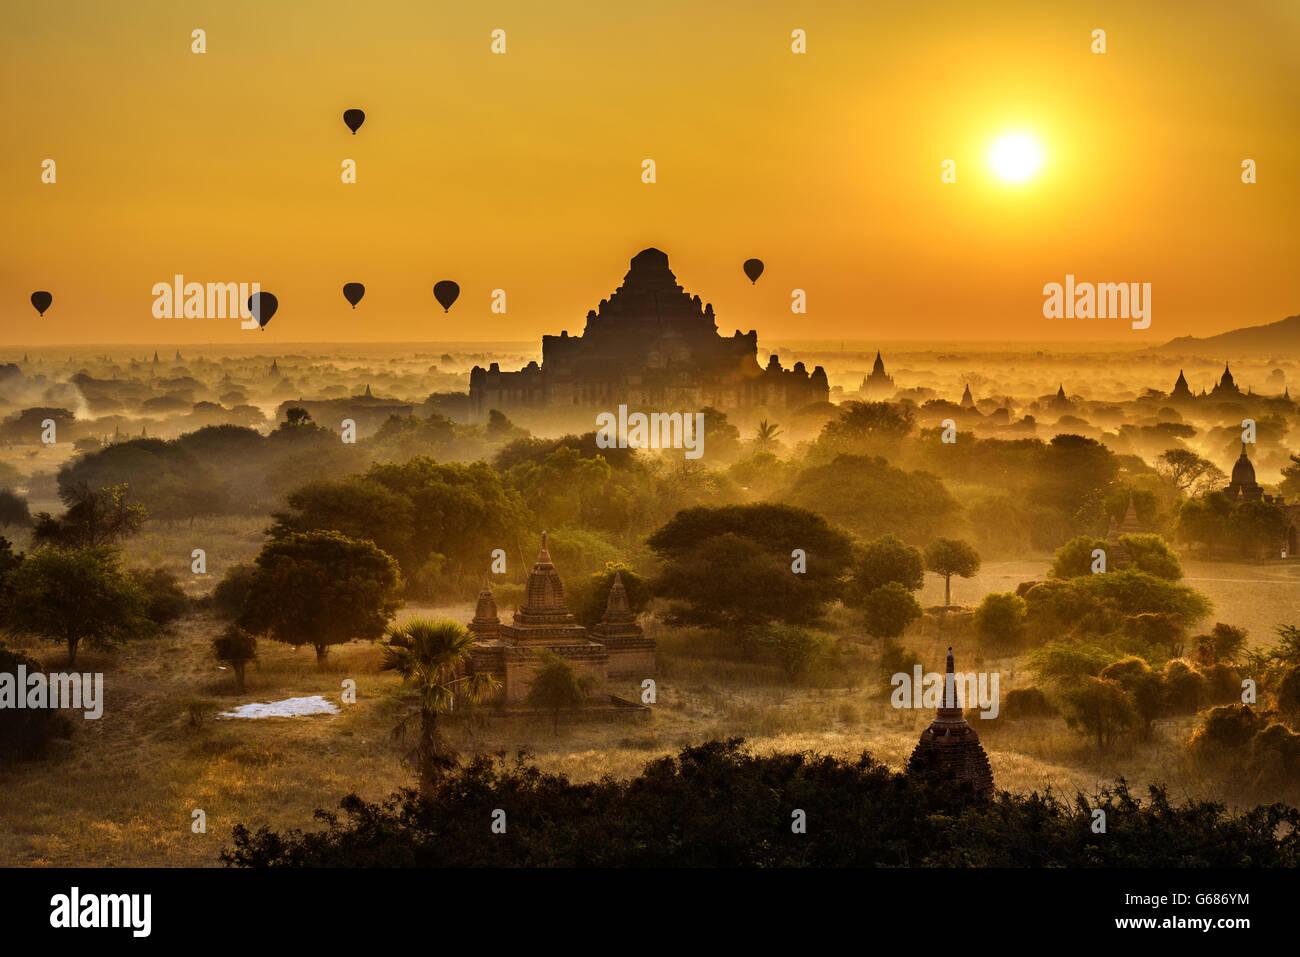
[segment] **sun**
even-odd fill
[[[1020,183],[1032,178],[1038,171],[1042,163],[1042,151],[1037,141],[1031,136],[1021,133],[1004,135],[994,143],[990,153],[990,162],[996,176],[1005,182],[1012,183]]]

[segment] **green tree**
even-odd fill
[[[866,543],[858,549],[845,597],[847,602],[858,606],[871,592],[889,582],[897,582],[910,591],[915,591],[923,585],[924,561],[921,550],[906,544],[891,534]]]
[[[1210,666],[1221,662],[1234,663],[1241,659],[1246,643],[1248,633],[1243,629],[1220,622],[1215,624],[1209,633],[1197,636],[1194,640],[1194,659],[1199,666]]]
[[[158,628],[164,628],[179,619],[189,607],[189,600],[175,575],[162,568],[137,568],[130,570],[129,574],[146,599],[146,615]]]
[[[1119,536],[1119,543],[1133,568],[1169,581],[1177,581],[1183,577],[1183,572],[1179,558],[1170,548],[1161,536],[1154,534],[1130,534]]]
[[[25,708],[3,707],[0,711],[0,759],[30,759],[40,755],[60,720],[59,712],[48,708]],[[0,641],[0,675],[12,675],[11,681],[16,683],[19,666],[25,668],[28,675],[45,671],[40,661],[20,650],[10,648]],[[26,694],[25,689],[19,689],[17,694]]]
[[[980,558],[976,550],[965,541],[941,538],[930,543],[925,550],[926,568],[945,579],[945,607],[951,606],[950,595],[950,581],[954,574],[967,578],[974,576],[980,568]]]
[[[1161,675],[1153,670],[1143,658],[1130,655],[1109,664],[1099,673],[1101,679],[1114,681],[1129,694],[1139,720],[1137,726],[1140,739],[1147,740],[1150,736],[1152,724],[1161,711],[1163,704],[1163,691]]]
[[[1064,689],[1061,695],[1067,726],[1094,737],[1100,754],[1108,753],[1118,735],[1138,724],[1140,719],[1132,698],[1118,681],[1100,677],[1083,677],[1078,683]]]
[[[1201,494],[1222,483],[1225,474],[1213,463],[1190,450],[1181,448],[1173,448],[1162,453],[1157,459],[1154,465],[1156,472],[1184,494]]]
[[[840,597],[842,578],[853,556],[850,539],[815,512],[786,505],[765,504],[685,508],[647,540],[665,564],[655,587],[656,593],[681,604],[670,613],[676,622],[717,627],[750,627],[777,620],[793,624],[811,624],[821,616],[825,604]],[[795,558],[796,550],[802,551],[803,559]]]
[[[147,598],[122,568],[119,549],[109,546],[76,549],[42,548],[30,554],[5,577],[9,594],[9,625],[15,632],[63,644],[68,650],[68,667],[75,668],[77,651],[81,645],[104,650],[154,629],[147,616]]]
[[[66,507],[65,515],[54,519],[46,513],[39,515],[32,537],[33,543],[58,545],[70,548],[90,548],[116,544],[126,537],[139,531],[147,515],[143,507],[130,501],[130,488],[123,484],[94,490],[83,481],[70,486],[60,487],[59,496]]]
[[[1100,549],[1103,553],[1108,553],[1109,545],[1107,540],[1084,535],[1073,538],[1056,550],[1054,562],[1049,572],[1050,577],[1062,579],[1072,578],[1093,573],[1094,551]]]
[[[592,675],[578,676],[569,662],[544,648],[538,655],[541,665],[534,674],[526,699],[530,706],[550,711],[553,719],[553,732],[557,737],[560,711],[577,709],[588,696],[595,680]]]
[[[755,446],[760,451],[769,451],[771,446],[777,444],[777,438],[781,432],[780,426],[775,423],[769,423],[767,419],[762,419],[757,427],[755,439]]]
[[[21,527],[29,526],[32,522],[27,500],[20,496],[15,492],[6,488],[0,488],[0,526],[17,525]]]
[[[240,695],[245,694],[245,670],[248,662],[256,659],[257,642],[255,637],[243,629],[233,625],[223,630],[212,642],[212,650],[215,658],[230,665],[236,678],[236,693]]]
[[[982,640],[994,647],[1014,647],[1019,641],[1023,633],[1027,619],[1026,602],[1021,596],[1013,592],[987,594],[977,609],[974,618],[975,628]]]
[[[923,611],[920,604],[908,589],[898,582],[887,582],[866,596],[862,604],[865,626],[868,633],[879,640],[899,638],[908,625],[922,617]]]
[[[378,639],[398,608],[398,564],[371,542],[350,539],[336,532],[295,533],[266,543],[256,559],[256,567],[238,623],[247,630],[290,645],[310,645],[316,649],[318,665],[323,666],[329,646],[355,639]]]
[[[823,636],[802,627],[773,623],[762,630],[757,639],[759,645],[780,663],[788,678],[793,682],[797,677],[825,646],[826,642]]]
[[[416,690],[418,698],[418,710],[393,729],[396,736],[402,736],[415,718],[419,720],[419,739],[410,757],[417,770],[421,791],[426,797],[431,796],[438,780],[444,772],[456,764],[457,756],[442,737],[437,724],[438,715],[450,711],[457,696],[470,703],[478,702],[500,684],[490,673],[472,670],[472,654],[477,638],[456,621],[417,618],[388,628],[382,647],[382,669],[393,671]]]
[[[959,505],[937,476],[923,471],[908,472],[893,466],[884,458],[844,454],[825,464],[808,467],[798,473],[788,488],[778,494],[779,500],[819,513],[831,522],[864,538],[872,538],[889,533],[911,540],[925,540],[941,532],[959,515]]]

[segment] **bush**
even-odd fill
[[[1200,671],[1187,659],[1180,658],[1169,661],[1165,666],[1162,678],[1166,708],[1173,713],[1195,713],[1207,696],[1208,688],[1206,680]]]
[[[227,619],[237,618],[241,612],[250,589],[256,566],[251,563],[240,563],[230,567],[212,593],[213,608],[220,617]]]
[[[1012,689],[1006,694],[1000,716],[1015,720],[1027,718],[1050,717],[1060,713],[1043,691],[1035,687]]]
[[[0,760],[25,760],[42,756],[50,738],[56,734],[66,735],[70,730],[70,725],[66,718],[57,711],[46,708],[22,708],[2,707],[0,711]],[[45,671],[42,662],[18,649],[12,649],[0,642],[0,674],[11,674],[16,683],[19,666],[23,666],[28,674]],[[25,693],[25,689],[17,689],[19,693]]]
[[[993,648],[1008,648],[1016,646],[1021,640],[1027,619],[1025,599],[1014,593],[991,593],[985,596],[975,613],[974,624],[983,645]]]
[[[318,812],[324,828],[276,832],[237,825],[221,859],[228,865],[260,867],[518,867],[522,866],[761,867],[921,866],[926,867],[1294,867],[1300,864],[1300,846],[1291,835],[1300,825],[1300,810],[1277,804],[1234,813],[1215,801],[1173,803],[1164,788],[1152,787],[1145,802],[1133,796],[1123,783],[1091,797],[1064,801],[1052,794],[997,794],[991,801],[892,770],[865,754],[851,761],[813,753],[750,754],[736,740],[708,742],[650,762],[632,780],[577,781],[502,757],[483,756],[445,776],[429,800],[407,789],[378,804],[350,795],[341,802],[342,814]],[[513,808],[512,819],[529,823],[505,837],[464,825],[494,807]],[[788,826],[790,807],[818,807],[822,825],[794,835]],[[1099,838],[1089,828],[1095,807],[1104,811],[1111,833]]]
[[[162,568],[145,569],[139,568],[130,570],[130,576],[146,597],[145,615],[158,627],[163,628],[180,618],[188,609],[189,601],[175,575]]]

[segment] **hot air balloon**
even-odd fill
[[[764,265],[762,261],[756,258],[752,258],[745,261],[743,265],[743,270],[747,277],[751,279],[751,283],[754,284],[764,271]]]
[[[365,293],[365,288],[363,284],[355,282],[350,282],[343,285],[343,295],[355,310],[356,305],[363,297]]]
[[[354,135],[363,123],[365,119],[365,113],[359,109],[349,109],[344,111],[343,118],[345,123]]]
[[[36,291],[31,295],[30,300],[33,306],[37,309],[39,314],[43,316],[44,312],[49,308],[52,302],[52,295],[46,291]]]
[[[444,312],[448,312],[450,308],[458,298],[460,290],[459,286],[455,281],[444,280],[436,283],[433,290],[435,297],[444,308]]]
[[[278,300],[274,294],[267,292],[257,292],[250,296],[248,302],[248,308],[253,318],[257,320],[260,327],[264,329],[278,309]]]

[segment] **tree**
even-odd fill
[[[862,604],[866,629],[870,635],[878,639],[888,639],[900,637],[908,625],[922,617],[923,613],[922,607],[910,591],[898,582],[887,582],[866,596]]]
[[[0,759],[26,759],[39,756],[44,749],[49,738],[61,720],[60,712],[49,708],[26,708],[0,707]],[[0,675],[12,675],[9,681],[17,682],[18,667],[23,667],[28,675],[45,671],[40,661],[20,650],[10,648],[0,641]],[[17,694],[25,694],[27,689],[15,688]]]
[[[16,632],[63,644],[68,649],[68,667],[75,667],[77,650],[83,643],[91,648],[106,649],[154,629],[147,616],[147,598],[121,567],[119,550],[110,546],[77,549],[41,548],[25,558],[7,577],[10,625]]]
[[[442,737],[437,725],[437,715],[451,710],[457,693],[470,702],[476,702],[500,684],[490,673],[472,670],[472,653],[477,638],[459,623],[449,619],[435,620],[417,618],[387,629],[382,647],[382,669],[393,671],[417,692],[418,710],[395,727],[395,737],[403,735],[412,719],[418,716],[420,727],[419,738],[411,756],[416,767],[422,793],[429,797],[443,773],[456,764],[456,754]]]
[[[27,500],[10,489],[0,488],[0,526],[6,527],[13,525],[25,527],[30,525],[32,521]]]
[[[1110,750],[1115,739],[1123,732],[1138,723],[1139,717],[1132,698],[1119,682],[1106,678],[1087,676],[1062,691],[1066,723],[1072,728],[1094,736],[1100,753],[1105,754]]]
[[[777,444],[777,438],[781,432],[780,426],[775,423],[769,423],[767,419],[762,419],[757,427],[755,439],[755,445],[758,451],[768,451],[772,445]]]
[[[258,567],[251,563],[238,563],[229,567],[219,583],[215,587],[212,594],[212,602],[214,609],[219,616],[228,619],[236,619],[241,613]]]
[[[789,559],[773,554],[751,540],[730,532],[706,538],[692,550],[670,558],[654,585],[655,593],[673,603],[665,613],[665,620],[672,624],[698,625],[721,630],[747,644],[755,631],[773,620],[802,625],[818,621],[825,605],[820,590],[804,581],[804,576],[792,573]]]
[[[256,567],[238,623],[247,630],[290,645],[312,645],[316,650],[318,666],[323,666],[329,646],[355,639],[378,639],[398,607],[399,574],[396,562],[371,542],[351,539],[336,532],[294,533],[266,543],[256,559]]]
[[[1154,534],[1127,534],[1119,537],[1119,544],[1132,568],[1171,581],[1176,581],[1184,577],[1180,560],[1161,536]]]
[[[1163,692],[1161,675],[1153,670],[1141,657],[1130,655],[1109,664],[1100,672],[1099,678],[1116,682],[1129,694],[1139,720],[1139,738],[1144,741],[1149,738],[1153,722],[1163,708]]]
[[[1210,666],[1220,662],[1235,663],[1240,659],[1245,648],[1247,637],[1246,630],[1220,622],[1215,624],[1209,633],[1197,636],[1194,640],[1194,658],[1197,664],[1203,666]]]
[[[943,531],[959,512],[958,504],[937,476],[923,471],[908,472],[893,466],[884,458],[849,455],[840,455],[827,464],[811,466],[800,471],[788,488],[778,494],[779,500],[819,513],[831,522],[864,538],[872,538],[889,533],[911,540],[925,540]]]
[[[1154,467],[1157,473],[1185,494],[1201,494],[1222,483],[1225,476],[1221,470],[1212,462],[1187,449],[1174,448],[1166,451],[1157,457]]]
[[[1056,550],[1053,564],[1049,572],[1050,578],[1068,579],[1092,573],[1095,559],[1093,553],[1099,549],[1104,553],[1108,552],[1109,544],[1106,540],[1085,535],[1073,538]],[[1108,562],[1111,557],[1107,555]]]
[[[1026,602],[1021,596],[1013,592],[1001,593],[991,593],[985,596],[975,613],[974,622],[976,630],[982,639],[996,647],[1011,647],[1017,644],[1023,632],[1027,619]]]
[[[138,568],[130,570],[129,574],[146,599],[146,615],[158,628],[164,628],[180,618],[189,607],[189,600],[175,575],[162,568]]]
[[[713,627],[751,627],[779,619],[792,624],[810,624],[819,618],[825,604],[839,597],[843,575],[853,556],[850,539],[815,512],[786,505],[764,504],[685,508],[647,540],[665,564],[655,587],[656,593],[685,605],[671,612],[676,621]]]
[[[910,591],[918,590],[923,585],[924,561],[921,550],[906,544],[892,534],[868,542],[859,549],[851,571],[849,585],[846,591],[846,603],[860,605],[862,600],[876,589],[889,582],[897,582]]]
[[[969,578],[976,574],[980,567],[980,557],[974,548],[965,541],[941,538],[932,542],[925,550],[926,567],[930,571],[945,578],[945,607],[950,607],[950,583],[952,575],[957,574],[964,578]]]
[[[788,678],[793,681],[825,645],[825,639],[815,632],[796,626],[773,623],[765,628],[758,636],[758,643],[780,663]]]
[[[65,515],[56,519],[45,513],[39,515],[32,537],[33,543],[58,545],[76,549],[112,545],[139,531],[148,514],[143,507],[130,501],[130,486],[121,484],[106,488],[92,489],[84,481],[59,489],[59,496],[66,507]]]
[[[212,641],[212,648],[215,659],[230,664],[236,678],[236,693],[240,695],[245,694],[245,669],[248,662],[256,659],[257,639],[243,629],[233,625],[228,627]]]
[[[581,707],[596,679],[591,675],[578,676],[569,662],[545,649],[537,654],[542,664],[534,674],[526,699],[528,705],[552,712],[553,732],[557,737],[560,711]]]

